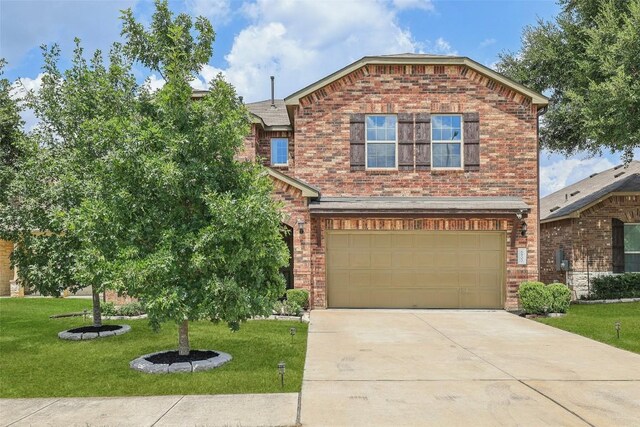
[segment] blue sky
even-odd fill
[[[492,67],[501,51],[518,51],[522,29],[527,25],[534,25],[538,19],[552,19],[560,10],[555,2],[544,0],[503,0],[499,1],[429,0],[186,0],[169,2],[173,11],[208,17],[212,21],[217,34],[213,57],[193,86],[200,87],[221,71],[248,103],[269,97],[269,75],[276,75],[276,97],[283,97],[366,55],[414,52],[463,55]],[[10,62],[5,75],[12,80],[20,78],[27,87],[37,87],[42,62],[39,45],[57,43],[62,47],[63,60],[69,57],[74,37],[79,37],[87,51],[98,49],[107,50],[111,42],[120,40],[119,10],[131,7],[141,22],[149,22],[154,2],[147,0],[0,0],[0,54]],[[567,159],[559,155],[543,153],[541,157],[541,193],[545,195],[577,180],[620,163],[619,155],[611,154],[589,159],[584,154]],[[162,85],[160,78],[138,69],[139,79],[149,78],[152,85]],[[32,124],[33,118],[26,113],[27,125]]]

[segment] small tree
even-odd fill
[[[137,86],[130,70],[130,64],[125,60],[120,46],[114,45],[109,57],[110,66],[104,66],[101,52],[97,51],[90,62],[85,61],[78,39],[71,67],[63,73],[58,69],[59,49],[55,45],[51,48],[43,47],[44,63],[44,77],[40,90],[28,93],[25,99],[27,105],[34,110],[39,123],[29,135],[19,168],[7,191],[9,203],[2,207],[0,228],[2,235],[18,244],[13,257],[21,284],[35,288],[44,295],[59,296],[66,288],[74,292],[90,283],[92,285],[94,326],[101,326],[99,293],[106,281],[103,275],[86,262],[87,246],[74,226],[78,206],[88,199],[95,200],[96,178],[101,168],[100,162],[120,139],[133,110]]]
[[[633,149],[640,147],[640,41],[640,0],[559,0],[562,10],[554,22],[540,21],[537,26],[525,28],[522,39],[522,48],[520,52],[503,54],[498,65],[499,71],[541,92],[551,95],[551,101],[541,129],[541,142],[546,148],[568,154],[583,150],[596,154],[605,149],[622,152],[626,162],[633,160]]]
[[[196,18],[197,39],[192,38],[192,20],[186,15],[173,16],[165,1],[157,1],[150,32],[136,22],[130,9],[123,14],[127,53],[150,69],[161,74],[167,83],[158,91],[143,90],[135,125],[105,161],[96,198],[80,204],[75,227],[92,249],[85,252],[93,267],[111,279],[110,286],[144,300],[151,323],[156,327],[163,321],[175,321],[178,326],[179,355],[188,355],[190,351],[188,332],[188,320],[226,321],[233,330],[251,316],[269,313],[274,301],[284,293],[284,279],[279,270],[288,260],[287,248],[280,235],[281,214],[271,195],[271,182],[261,166],[236,161],[235,157],[249,129],[249,115],[232,87],[219,77],[210,83],[210,93],[199,100],[193,100],[189,83],[210,57],[214,34],[209,22],[202,18]]]

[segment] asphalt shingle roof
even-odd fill
[[[615,192],[640,192],[640,161],[632,161],[626,168],[621,165],[593,175],[566,187],[545,197],[540,200],[540,221],[547,221],[564,217],[588,206],[609,194]]]
[[[274,102],[275,108],[271,105],[271,100],[268,100],[251,103],[246,104],[247,109],[253,114],[261,118],[267,127],[276,126],[290,126],[291,124],[284,101],[277,99]]]

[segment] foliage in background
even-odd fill
[[[44,59],[42,85],[39,91],[29,91],[23,100],[28,108],[32,108],[40,123],[28,134],[23,146],[17,171],[6,191],[8,203],[0,205],[0,237],[18,243],[12,258],[18,269],[18,281],[23,286],[37,289],[41,294],[58,296],[67,288],[73,292],[87,285],[93,286],[94,298],[94,324],[100,326],[100,316],[98,292],[105,288],[106,278],[103,271],[96,270],[91,262],[87,262],[86,252],[91,250],[74,225],[77,220],[76,207],[95,198],[98,177],[103,169],[102,161],[110,155],[110,148],[122,140],[134,108],[137,85],[131,71],[131,63],[123,56],[121,47],[115,44],[109,54],[108,66],[104,64],[102,53],[97,50],[88,62],[85,56],[77,38],[71,66],[64,72],[59,69],[60,51],[56,45],[42,48]]]
[[[631,298],[640,298],[640,273],[625,273],[616,275],[604,275],[591,279],[591,293],[587,299],[608,299]]]
[[[133,302],[117,306],[112,302],[105,302],[101,304],[101,311],[104,316],[136,316],[140,315],[145,314],[146,310],[144,306],[141,302]]]
[[[20,116],[21,108],[19,104],[11,95],[11,86],[9,81],[3,77],[6,61],[0,57],[0,206],[8,204],[7,191],[15,173],[19,160],[22,156],[23,146],[23,137],[22,128],[24,124]]]
[[[305,310],[309,308],[309,292],[305,289],[290,289],[286,291],[286,300],[290,302],[294,302]]]
[[[562,10],[553,22],[540,20],[536,26],[526,27],[522,37],[522,48],[518,53],[503,53],[497,66],[498,71],[540,92],[550,95],[551,101],[540,130],[541,142],[547,148],[569,155],[582,150],[598,155],[604,149],[622,152],[626,162],[633,160],[633,149],[640,146],[640,52],[640,0],[559,0]]]

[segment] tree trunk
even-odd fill
[[[101,309],[100,296],[97,290],[92,286],[93,313],[93,327],[101,327],[102,325]]]
[[[178,351],[180,356],[188,356],[190,352],[189,338],[188,331],[188,320],[184,319],[179,326],[178,330],[179,336],[179,342]]]

